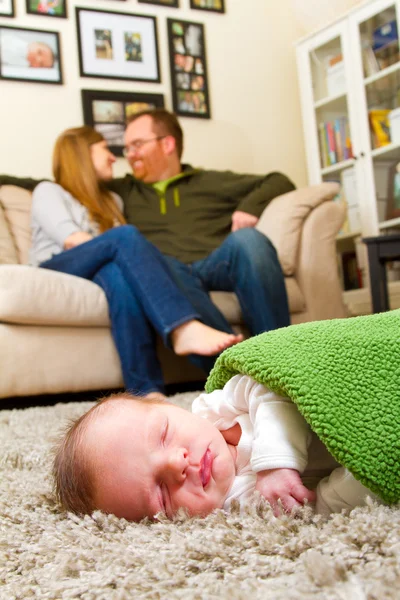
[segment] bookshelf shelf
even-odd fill
[[[333,22],[299,41],[296,50],[309,181],[310,185],[332,180],[341,183],[341,196],[348,204],[348,221],[342,235],[337,237],[337,252],[343,258],[341,270],[351,269],[352,275],[344,276],[344,285],[359,287],[368,283],[366,250],[361,238],[377,235],[392,228],[400,228],[400,217],[386,220],[387,204],[393,193],[393,179],[397,160],[400,164],[400,130],[390,129],[389,113],[400,106],[400,51],[399,44],[400,22],[400,0],[364,0]]]
[[[348,159],[348,160],[340,162],[325,168],[321,169],[321,174],[324,176],[329,175],[334,173],[338,173],[345,169],[352,167],[354,164],[354,159]]]
[[[374,158],[383,160],[394,159],[398,158],[400,162],[400,143],[392,143],[385,146],[371,150],[371,156]]]
[[[341,93],[336,95],[324,98],[314,103],[314,107],[317,111],[317,109],[324,108],[328,107],[335,110],[335,104],[339,107],[345,104],[346,100],[346,94]]]
[[[397,228],[400,224],[400,217],[399,217],[385,221],[380,222],[379,227],[383,230],[391,228]]]
[[[367,86],[376,82],[394,73],[398,73],[400,69],[400,63],[396,63],[392,65],[381,70],[377,73],[365,78],[364,81],[364,85]]]

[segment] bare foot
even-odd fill
[[[167,398],[163,393],[159,392],[151,392],[147,394],[143,397],[147,400],[158,402],[159,401],[161,402],[167,400]]]
[[[243,340],[243,334],[236,335],[223,332],[208,326],[201,322],[196,320],[192,320],[185,323],[174,330],[171,335],[172,344],[174,350],[177,355],[181,355],[196,354],[200,355],[211,356],[219,353],[225,349]]]

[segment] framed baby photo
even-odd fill
[[[66,6],[67,0],[26,0],[26,12],[30,14],[51,17],[67,18],[67,10]]]
[[[219,13],[225,13],[225,5],[224,0],[190,0],[190,8],[194,9],[214,12]]]
[[[168,18],[167,22],[171,80],[173,109],[178,115],[192,117],[209,119],[211,117],[209,88],[208,83],[204,24]]]
[[[0,0],[0,17],[15,17],[15,15],[14,0]]]
[[[179,0],[138,0],[138,3],[149,4],[161,6],[171,7],[175,7],[178,8],[179,6]]]
[[[159,60],[156,17],[129,13],[98,10],[76,7],[76,15],[80,72],[81,76],[101,78],[118,79],[153,82],[160,82]]]
[[[160,94],[128,92],[117,92],[102,90],[81,89],[84,123],[91,126],[103,135],[111,151],[117,156],[123,155],[125,125],[130,116],[144,110],[148,110],[164,107],[164,96]]]
[[[60,45],[58,32],[4,26],[0,25],[0,79],[51,84],[62,84],[62,67]]]

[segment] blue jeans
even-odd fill
[[[165,391],[161,368],[155,351],[155,331],[161,336],[165,345],[169,346],[169,336],[173,329],[189,320],[201,318],[174,283],[163,256],[134,226],[126,225],[108,231],[88,242],[54,256],[40,265],[42,267],[88,279],[96,283],[104,290],[108,303],[112,335],[119,355],[125,386],[131,392],[144,394],[154,391]]]
[[[185,264],[172,257],[165,257],[177,284],[194,307],[202,316],[202,321],[211,326],[223,331],[232,332],[232,328],[210,298],[208,293],[212,290],[235,292],[239,301],[245,323],[252,335],[290,325],[289,310],[284,278],[275,248],[267,237],[254,228],[243,228],[229,235],[220,246],[208,256],[191,264]],[[208,372],[214,363],[213,359],[202,357],[192,357],[192,362],[196,363]]]

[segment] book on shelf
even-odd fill
[[[397,23],[396,19],[394,19],[374,29],[372,37],[372,47],[375,52],[384,48],[385,48],[391,44],[398,41],[398,36]]]
[[[343,56],[341,52],[333,56],[329,57],[328,62],[328,66],[334,66],[334,65],[343,61]]]
[[[376,56],[370,44],[366,43],[363,48],[363,63],[365,75],[367,77],[371,76],[379,72],[380,66]]]
[[[390,144],[391,140],[390,135],[390,128],[389,117],[390,109],[373,109],[368,111],[370,127],[373,136],[374,144],[374,148],[378,148]]]
[[[378,63],[380,71],[399,61],[399,45],[397,23],[396,18],[376,28],[373,32],[372,41],[372,50]]]
[[[325,122],[321,122],[318,127],[321,162],[322,168],[328,167],[349,159],[353,157],[349,125],[347,117],[340,117],[333,120]]]

